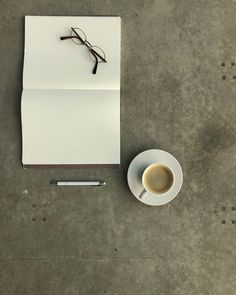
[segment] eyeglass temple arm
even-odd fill
[[[61,40],[64,40],[72,38],[78,38],[82,43],[83,45],[85,42],[79,35],[72,26],[71,28],[73,32],[74,32],[76,36],[70,36],[60,37]]]
[[[77,36],[63,36],[59,38],[61,39],[59,40],[65,40],[73,38],[79,39],[78,38]]]
[[[92,72],[94,74],[96,74],[98,65],[98,60],[96,54],[94,54],[91,50],[91,54],[94,56],[95,60],[95,64],[94,68]]]

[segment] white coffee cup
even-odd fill
[[[146,167],[143,172],[142,177],[142,183],[144,188],[140,194],[138,198],[142,199],[150,193],[155,196],[160,197],[169,191],[173,185],[174,181],[174,174],[172,170],[164,164],[160,163],[155,163]]]

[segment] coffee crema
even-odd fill
[[[170,169],[164,165],[162,164],[153,164],[147,168],[144,172],[143,177],[143,183],[146,189],[151,192],[155,194],[161,194],[167,192],[171,187],[173,183],[173,175]]]

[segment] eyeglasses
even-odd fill
[[[65,40],[70,39],[77,45],[84,45],[88,48],[89,52],[89,56],[91,60],[95,63],[94,67],[92,71],[93,74],[96,74],[98,65],[98,63],[104,62],[107,63],[106,58],[105,52],[99,47],[98,46],[94,46],[88,41],[85,33],[79,28],[75,27],[76,28],[71,27],[71,36],[66,36],[60,37],[61,40]]]

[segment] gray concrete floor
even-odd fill
[[[230,64],[236,61],[235,14],[236,2],[219,0],[159,0],[147,1],[103,0],[99,1],[83,0],[36,0],[0,0],[0,9],[0,159],[0,294],[41,295],[88,295],[92,294],[143,295],[236,295],[235,257],[236,253],[236,210],[235,188],[236,132],[236,79],[231,78],[236,74],[236,66]],[[120,170],[97,169],[85,170],[22,170],[21,163],[20,99],[22,86],[23,36],[23,17],[25,15],[109,15],[119,14],[122,18],[122,122],[122,162]],[[148,148],[160,148],[168,151],[177,157],[184,169],[184,185],[178,197],[168,205],[160,207],[148,207],[138,202],[129,191],[126,181],[127,168],[132,158],[138,153]],[[58,188],[49,186],[49,181],[58,178],[104,178],[108,185],[103,188]]]

